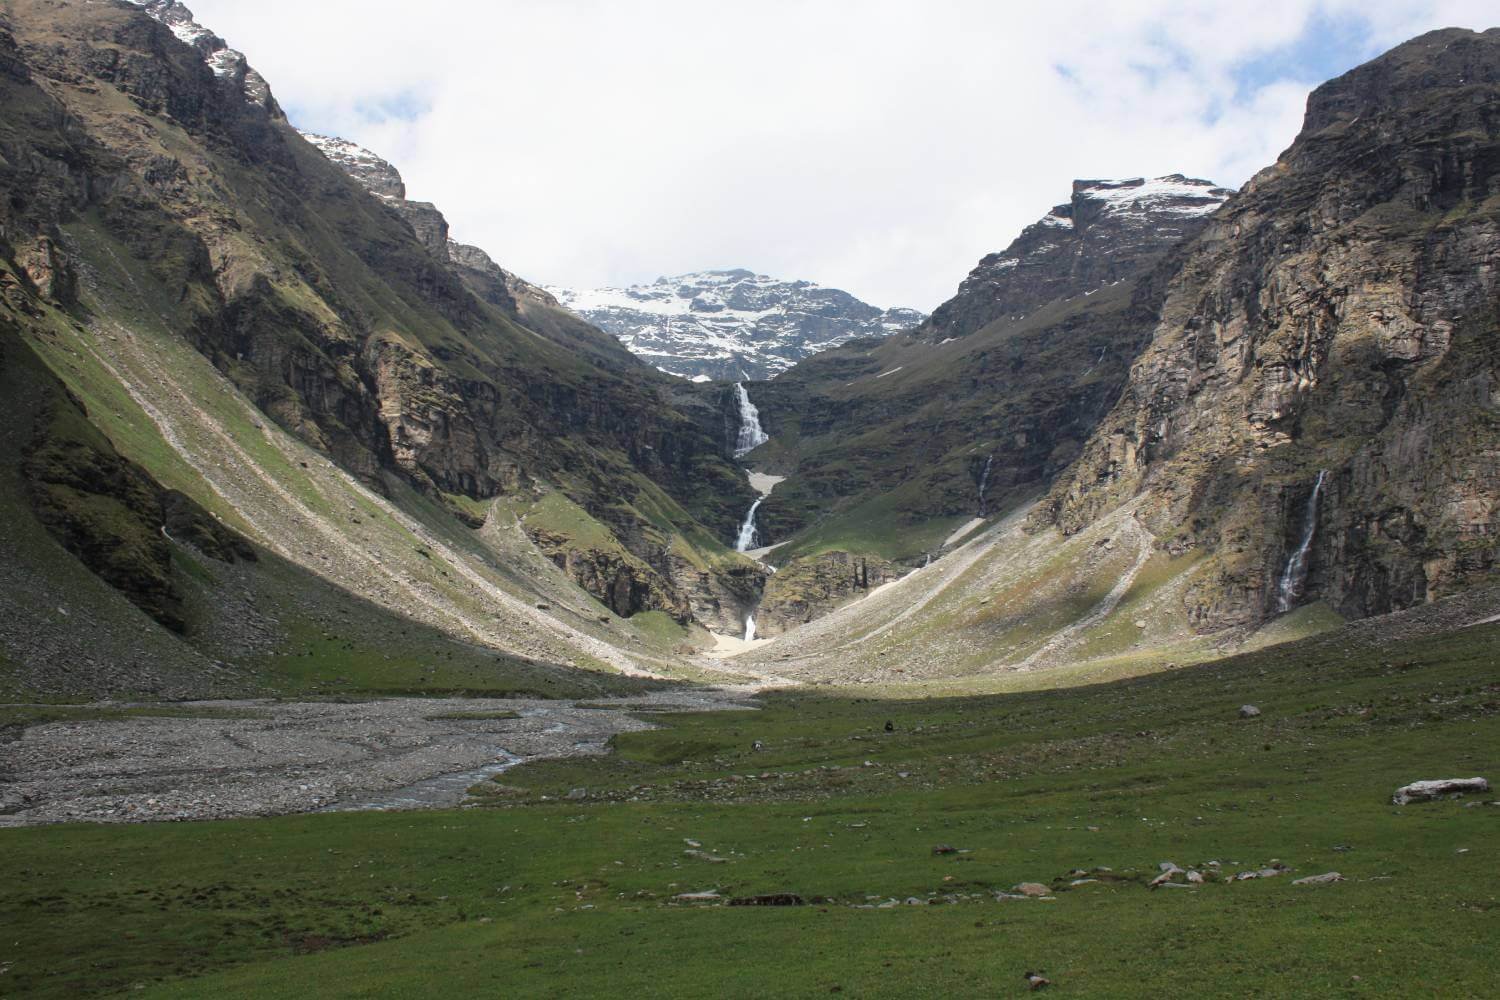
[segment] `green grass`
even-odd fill
[[[138,718],[189,718],[234,719],[262,717],[264,713],[251,709],[193,705],[153,704],[145,705],[36,705],[0,705],[0,732],[23,730],[27,727],[57,722],[92,721],[108,721]]]
[[[445,995],[805,996],[835,989],[854,996],[1020,995],[1024,970],[1044,968],[1061,996],[1491,995],[1500,892],[1494,845],[1500,808],[1450,801],[1400,808],[1388,804],[1393,787],[1421,777],[1500,773],[1500,629],[1492,626],[1380,647],[1340,634],[1142,679],[1064,691],[913,701],[774,695],[762,711],[655,716],[671,728],[619,736],[611,757],[538,763],[508,772],[485,808],[431,813],[318,815],[235,822],[123,827],[74,826],[0,831],[5,878],[0,894],[8,988],[15,996],[84,997],[141,987],[143,996],[403,997],[440,987]],[[1279,859],[1296,870],[1287,878],[1151,892],[1142,883],[1162,860],[1196,866],[1214,858],[1233,871]],[[734,895],[791,890],[816,903],[786,910],[673,905],[674,893],[708,889]],[[1056,885],[1055,901],[997,901],[992,895],[1026,879]],[[1069,871],[1112,867],[1121,881],[1067,888]],[[1349,880],[1329,887],[1294,887],[1291,878],[1334,869]],[[908,897],[940,905],[857,908]],[[1261,719],[1237,719],[1243,702],[1259,704]],[[690,839],[722,863],[688,854]],[[968,853],[934,856],[939,843]]]
[[[772,553],[772,560],[780,566],[794,559],[834,551],[874,555],[893,561],[918,560],[926,553],[935,552],[952,531],[971,518],[960,516],[913,521],[904,504],[913,489],[897,488],[862,501],[849,508],[832,513],[798,534]]]

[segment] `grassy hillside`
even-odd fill
[[[440,982],[449,993],[801,996],[834,991],[858,996],[1021,995],[1024,971],[1042,969],[1060,994],[1090,996],[1486,995],[1498,972],[1491,946],[1500,882],[1489,849],[1499,811],[1481,798],[1392,807],[1391,790],[1416,778],[1498,774],[1500,626],[1479,626],[1434,638],[1396,622],[1149,678],[1065,691],[916,702],[780,693],[761,712],[673,716],[667,729],[618,737],[613,757],[534,765],[503,775],[483,809],[411,814],[344,814],[177,826],[75,827],[0,831],[6,878],[0,897],[10,988],[34,997],[90,996],[128,989],[143,996],[406,996]],[[808,905],[771,909],[676,902],[675,894],[702,890],[730,898],[794,892]],[[1147,889],[1164,860],[1208,875],[1200,886]],[[996,898],[1024,881],[1043,884],[1049,899]],[[1227,879],[1276,862],[1288,873],[1244,882]],[[1293,879],[1335,870],[1344,882],[1295,886]],[[1241,720],[1246,702],[1263,714]]]

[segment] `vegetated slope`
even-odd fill
[[[915,327],[926,319],[920,311],[902,308],[880,310],[839,289],[826,288],[806,280],[779,280],[743,269],[698,272],[658,279],[650,285],[580,290],[555,287],[550,289],[560,303],[612,334],[651,365],[695,381],[765,379],[786,370],[801,359],[854,338],[881,336]]]
[[[0,315],[0,508],[8,526],[0,547],[0,692],[10,699],[113,696],[196,697],[251,693],[292,694],[486,691],[551,696],[637,688],[618,674],[641,672],[638,661],[616,656],[605,642],[547,618],[509,595],[578,592],[539,570],[527,589],[497,571],[495,552],[437,539],[443,517],[402,525],[399,511],[278,431],[265,430],[261,443],[281,450],[285,465],[247,460],[256,443],[244,424],[214,421],[195,405],[185,419],[180,384],[156,373],[167,393],[151,397],[127,395],[95,340],[80,329],[70,343],[88,352],[65,355],[81,398],[62,384],[21,337],[8,315]],[[109,407],[118,419],[108,423],[125,447],[156,463],[184,492],[166,487],[119,451],[88,415],[84,397],[97,413]],[[177,377],[222,391],[226,407],[250,412],[185,344]],[[190,465],[172,459],[163,439],[214,445],[222,459]],[[507,629],[491,623],[493,609],[507,607],[519,620]],[[347,506],[347,517],[317,518],[313,504]],[[593,609],[579,609],[573,620],[596,620]],[[13,293],[13,274],[0,268],[0,280]],[[452,584],[459,571],[471,577],[465,589]],[[606,667],[609,673],[551,664]]]
[[[88,448],[127,487],[128,507],[144,517],[163,490],[178,492],[268,554],[288,593],[307,586],[338,608],[352,607],[399,632],[399,615],[453,656],[439,632],[473,644],[476,662],[494,665],[497,648],[522,657],[639,671],[641,656],[669,669],[667,650],[699,608],[708,618],[758,588],[759,570],[721,545],[751,492],[724,454],[721,414],[689,396],[694,417],[674,406],[677,382],[629,359],[607,336],[556,310],[529,326],[526,305],[497,303],[397,210],[366,192],[286,124],[267,86],[212,35],[175,17],[181,6],[14,2],[0,27],[0,84],[7,113],[0,120],[0,308],[12,358],[34,354],[63,382],[93,426]],[[141,523],[118,522],[130,570],[84,562],[147,610],[131,627],[194,628],[172,604],[191,588],[165,569],[202,540],[174,538],[167,549],[143,536]],[[58,540],[85,558],[89,547],[62,518],[47,515],[63,493],[31,487],[26,498]],[[32,686],[44,682],[48,656],[23,642],[0,653]],[[269,643],[318,646],[343,630],[281,621]],[[519,526],[537,505],[574,512],[548,525],[546,558]],[[9,567],[8,604],[24,603],[26,574]],[[13,442],[29,454],[55,454],[43,420],[43,439]],[[649,612],[638,629],[619,635],[618,617]],[[245,606],[269,616],[269,582]],[[227,600],[227,577],[209,571],[217,600]],[[142,599],[157,570],[157,600]],[[616,651],[639,643],[638,659]]]
[[[1134,364],[1126,391],[1036,519],[1074,534],[1126,502],[1171,553],[1201,553],[1207,565],[1182,600],[1195,628],[1206,631],[1258,622],[1305,601],[1324,600],[1346,615],[1361,616],[1417,604],[1493,577],[1500,540],[1500,28],[1480,33],[1457,29],[1427,33],[1317,89],[1309,99],[1303,131],[1275,165],[1258,174],[1194,243],[1170,285],[1151,343]]]
[[[984,258],[954,297],[919,330],[878,341],[855,341],[809,359],[771,381],[750,386],[772,440],[748,458],[760,467],[789,477],[761,507],[762,539],[787,543],[773,555],[780,567],[800,559],[823,563],[855,555],[919,566],[960,523],[1002,512],[1043,491],[1079,451],[1124,384],[1128,366],[1149,337],[1164,290],[1162,256],[1201,226],[1228,194],[1206,182],[1173,177],[1148,180],[1075,182],[1071,199],[1025,230],[1005,252]],[[766,611],[802,600],[795,571],[767,582]]]

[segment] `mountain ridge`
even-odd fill
[[[780,280],[739,267],[660,277],[648,285],[581,290],[549,285],[547,289],[561,304],[620,339],[633,352],[660,369],[695,381],[765,379],[786,370],[799,360],[852,339],[883,336],[916,326],[926,317],[915,309],[878,309],[841,290],[802,280]]]

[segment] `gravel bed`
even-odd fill
[[[45,723],[27,727],[17,740],[0,744],[0,827],[65,822],[149,822],[260,816],[345,808],[414,808],[458,805],[465,796],[464,772],[473,772],[476,780],[519,762],[540,758],[602,754],[614,734],[650,728],[633,710],[753,708],[743,693],[710,688],[585,702],[508,699],[390,699],[352,703],[225,700],[173,704],[173,711],[205,711],[205,716],[139,717]],[[483,718],[482,714],[515,711],[518,718]]]

